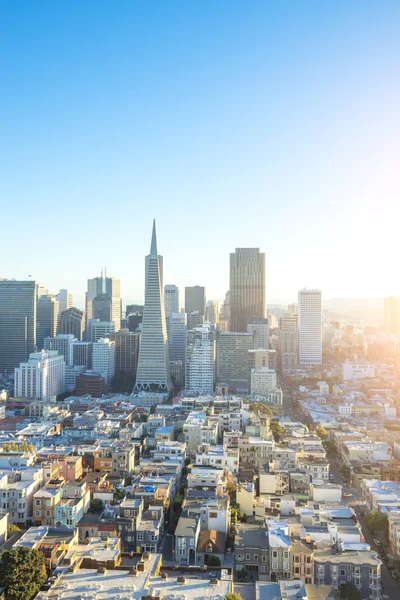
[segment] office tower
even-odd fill
[[[36,301],[40,296],[44,295],[48,295],[49,293],[49,291],[47,285],[43,284],[36,283],[35,290],[36,288]]]
[[[59,355],[57,351],[43,351],[36,353],[31,353],[27,362],[23,362],[14,370],[15,380],[15,385],[14,392],[16,397],[39,399],[45,401],[49,401],[65,391],[65,366],[64,357]]]
[[[204,317],[205,313],[206,298],[205,291],[205,287],[196,285],[197,286],[185,287],[185,310],[186,314],[197,311],[200,315]]]
[[[236,252],[230,254],[230,331],[244,332],[247,331],[247,324],[252,319],[266,319],[266,285],[265,262],[265,254],[260,252],[259,248],[236,248]]]
[[[92,367],[92,342],[79,341],[72,344],[72,366],[82,366],[89,371]]]
[[[130,305],[126,305],[126,316],[127,316],[131,314],[142,315],[144,306],[143,305],[133,304],[128,304]]]
[[[77,380],[78,376],[86,371],[85,367],[81,366],[74,366],[70,365],[65,367],[65,392],[72,392],[76,390],[77,384]]]
[[[278,328],[278,319],[275,314],[269,313],[268,317],[269,329],[272,330]]]
[[[216,301],[211,300],[207,302],[206,307],[206,311],[205,320],[213,325],[217,326],[219,319],[219,303]]]
[[[169,344],[169,353],[171,361],[180,361],[185,362],[186,344],[186,331],[187,333],[186,316],[184,313],[172,313],[170,317],[169,324],[168,340]]]
[[[156,227],[154,219],[150,252],[145,261],[145,297],[137,373],[135,388],[136,392],[144,390],[171,391],[173,386],[170,374],[169,356],[163,292],[163,257],[158,255]]]
[[[184,361],[170,361],[170,371],[172,380],[175,388],[179,390],[184,389]]]
[[[112,301],[110,297],[106,294],[98,294],[92,301],[92,319],[98,319],[105,322],[112,322]]]
[[[95,342],[102,338],[110,338],[111,334],[115,332],[114,322],[105,321],[101,321],[98,319],[90,319],[88,322],[86,334],[86,341]]]
[[[132,332],[136,332],[141,326],[142,321],[143,319],[143,315],[141,314],[134,313],[127,316],[127,328]]]
[[[188,330],[196,328],[201,326],[204,322],[204,316],[200,315],[199,311],[193,311],[189,313],[187,313],[187,328]]]
[[[252,347],[253,341],[253,337],[251,333],[239,332],[221,332],[217,338],[217,380],[219,384],[224,383],[228,385],[230,391],[235,392],[247,392],[247,374],[248,352]]]
[[[186,359],[185,364],[185,389],[188,391],[202,393],[213,393],[215,381],[215,335],[209,323],[205,323],[197,328],[187,331]]]
[[[93,371],[100,373],[104,377],[107,387],[111,385],[115,372],[115,342],[110,340],[109,338],[100,338],[99,340],[93,343],[92,352],[92,363]]]
[[[384,324],[385,332],[391,334],[400,334],[400,298],[391,296],[384,299]]]
[[[76,379],[76,394],[79,396],[89,395],[95,398],[101,398],[103,394],[107,393],[108,388],[104,377],[102,374],[92,371],[88,371],[78,375]]]
[[[322,364],[322,315],[321,294],[321,290],[314,290],[304,289],[298,292],[298,329],[299,351],[299,364],[306,365]]]
[[[250,392],[252,396],[260,396],[267,397],[270,391],[275,390],[277,382],[276,371],[266,367],[258,369],[252,369],[251,374],[251,381]]]
[[[279,348],[281,369],[283,373],[288,369],[296,367],[298,363],[298,321],[297,314],[291,314],[290,305],[289,308],[288,315],[280,319],[279,332]]]
[[[167,319],[172,313],[179,313],[179,288],[175,285],[164,285],[164,298],[165,314]]]
[[[221,307],[220,316],[218,326],[221,331],[229,331],[230,321],[230,294],[228,290],[225,295],[224,301]]]
[[[127,329],[121,330],[118,332],[113,333],[110,337],[111,341],[115,342],[115,372],[116,376],[121,378],[125,376],[131,379],[131,383],[127,391],[131,391],[135,383],[136,377],[138,359],[140,342],[140,334],[138,333],[131,332]]]
[[[0,283],[0,372],[10,371],[28,359],[29,354],[35,350],[36,340],[36,286],[34,281],[18,281],[2,279]]]
[[[47,337],[53,337],[57,334],[59,313],[59,302],[56,300],[55,295],[42,295],[37,299],[36,314],[36,345],[38,350],[44,349],[44,339]]]
[[[58,332],[61,334],[70,334],[79,340],[82,340],[84,328],[84,313],[80,310],[75,307],[72,307],[60,313],[59,317],[58,328]]]
[[[269,343],[269,326],[268,319],[249,319],[247,326],[247,332],[253,334],[253,349],[268,349]]]
[[[115,278],[106,277],[105,269],[103,269],[101,276],[88,280],[88,286],[86,296],[86,322],[93,318],[99,318],[94,316],[93,309],[93,303],[94,299],[100,296],[99,303],[100,305],[103,296],[106,295],[110,302],[110,317],[104,320],[109,321],[113,321],[115,326],[115,332],[120,330],[121,315],[120,280]],[[104,302],[102,306],[104,310]]]
[[[46,351],[50,350],[57,351],[59,355],[63,355],[66,366],[72,366],[72,345],[78,341],[72,334],[59,334],[54,337],[49,337],[45,338],[44,343],[44,348]]]
[[[57,301],[58,299],[59,304],[59,308],[60,314],[65,311],[73,307],[73,296],[71,292],[67,289],[60,289],[59,293],[56,296]]]
[[[293,303],[288,305],[288,316],[293,317],[297,317],[298,315],[298,305],[295,303]]]

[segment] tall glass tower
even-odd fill
[[[161,392],[170,391],[173,387],[170,373],[169,354],[165,314],[163,280],[163,257],[158,255],[157,246],[156,224],[154,219],[150,253],[145,260],[145,302],[144,306],[136,381],[134,392],[145,391],[156,391]]]

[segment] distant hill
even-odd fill
[[[350,320],[358,321],[363,320],[371,323],[373,322],[379,325],[383,323],[383,307],[384,303],[382,298],[333,298],[335,299],[323,300],[323,309],[336,314],[339,316],[345,317]]]

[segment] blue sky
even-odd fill
[[[78,306],[82,306],[86,279],[97,275],[105,264],[110,275],[120,278],[124,302],[143,300],[144,256],[149,250],[152,219],[157,218],[160,251],[164,256],[165,283],[206,285],[208,298],[222,298],[229,285],[229,253],[239,246],[257,246],[267,253],[268,301],[293,301],[300,287],[321,287],[325,297],[376,297],[400,293],[400,280],[397,275],[400,159],[400,101],[399,2],[307,1],[197,1],[0,0],[0,196],[2,211],[2,277],[24,278],[30,274],[55,292],[61,287],[72,288]]]

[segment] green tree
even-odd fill
[[[250,407],[251,412],[256,415],[262,417],[267,417],[272,418],[273,414],[272,410],[266,405],[260,402],[254,402]]]
[[[328,436],[328,433],[321,423],[319,423],[315,431],[316,435],[322,440],[326,440]]]
[[[343,600],[362,600],[362,596],[360,591],[352,584],[345,584],[340,587],[340,599]]]
[[[386,516],[382,512],[373,511],[366,515],[364,519],[365,523],[369,530],[376,532],[382,531],[386,529],[387,520]]]
[[[102,500],[95,498],[90,501],[89,511],[87,512],[99,514],[100,513],[103,511],[103,504]]]
[[[208,556],[206,556],[207,566],[221,566],[221,562],[220,558],[212,554]]]
[[[7,528],[7,532],[11,535],[13,535],[16,533],[21,531],[21,529],[15,525],[13,524],[8,524]]]
[[[285,429],[280,425],[281,424],[277,421],[272,420],[270,424],[271,431],[273,435],[275,442],[279,443],[283,436]]]
[[[243,598],[240,593],[234,592],[232,592],[225,595],[224,600],[243,600]]]
[[[44,557],[40,551],[24,547],[18,547],[3,551],[0,557],[0,580],[5,589],[6,600],[29,600],[36,595],[47,578]]]
[[[173,509],[174,511],[178,511],[180,509],[184,498],[182,494],[177,494],[174,499],[173,504]]]

